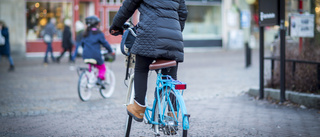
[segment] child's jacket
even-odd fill
[[[83,59],[87,59],[91,58],[96,60],[98,65],[100,65],[104,63],[103,58],[102,60],[101,49],[101,45],[106,48],[109,52],[110,54],[112,51],[112,49],[110,45],[106,40],[103,33],[92,34],[94,33],[91,31],[90,31],[87,37],[83,37],[82,41],[81,39],[81,44],[83,48]]]

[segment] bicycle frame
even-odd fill
[[[91,68],[89,67],[78,67],[77,69],[77,73],[79,77],[81,73],[81,72],[86,71],[92,70],[91,71],[91,72],[94,71],[95,68],[93,64],[92,63]],[[106,69],[109,69],[107,67],[106,65]]]
[[[176,95],[176,100],[180,100],[178,101],[184,104],[180,106],[185,107],[183,98],[182,97],[183,91],[182,89],[180,94],[180,90],[175,89],[175,85],[178,84],[182,84],[180,81],[174,80],[171,76],[167,75],[163,75],[159,72],[157,75],[157,80],[156,85],[157,83],[156,91],[152,108],[151,107],[147,107],[145,112],[145,116],[147,120],[150,124],[159,125],[165,125],[164,118],[164,113],[168,105],[170,108],[170,110],[174,110],[173,107],[171,100],[167,100],[168,104],[161,104],[160,100],[161,94],[167,99],[169,98],[171,89]],[[180,110],[181,111],[183,118],[183,128],[184,130],[188,130],[189,128],[188,115],[186,111],[186,108],[177,108],[177,111],[179,115]],[[155,111],[156,105],[158,105],[159,117],[159,122],[154,120]],[[175,119],[178,119],[178,115],[174,114]],[[149,112],[149,111],[151,111],[151,116]],[[161,93],[160,94],[161,91],[165,91]],[[181,105],[176,105],[179,106]]]

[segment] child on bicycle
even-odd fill
[[[83,37],[81,41],[81,44],[83,48],[83,59],[95,59],[97,63],[97,64],[94,65],[99,71],[98,79],[97,84],[102,86],[102,90],[103,89],[105,88],[102,83],[102,79],[103,81],[105,79],[106,67],[102,58],[101,51],[101,45],[107,49],[109,53],[110,53],[114,54],[112,49],[110,45],[105,38],[103,33],[99,30],[99,26],[100,20],[97,16],[90,16],[86,18],[85,19],[85,20],[87,27],[84,33]],[[89,71],[91,71],[91,66],[89,63]]]
[[[134,83],[135,93],[134,104],[127,105],[127,111],[135,120],[139,122],[143,121],[143,118],[146,107],[145,103],[145,99],[147,88],[147,82],[149,66],[155,59],[160,59],[175,60],[178,62],[183,62],[184,55],[183,48],[184,47],[183,42],[182,34],[187,16],[187,11],[185,3],[185,0],[165,0],[167,1],[159,0],[125,0],[113,20],[113,23],[110,28],[110,34],[115,35],[123,34],[123,29],[122,27],[127,20],[132,16],[136,9],[138,9],[140,13],[140,20],[136,27],[137,29],[137,36],[133,46],[131,49],[131,53],[136,55]],[[170,71],[165,70],[161,72],[165,75],[171,75],[175,80],[177,76],[177,67],[169,69]]]

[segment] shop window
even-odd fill
[[[106,0],[106,3],[111,4],[120,4],[124,1],[122,0]]]
[[[72,20],[73,13],[72,8],[72,3],[68,2],[27,2],[26,5],[26,17],[27,31],[26,29],[27,35],[27,40],[36,40],[41,38],[41,32],[46,24],[50,21],[51,17],[56,19],[56,24],[55,24],[57,31],[56,35],[55,35],[54,39],[61,39],[64,26],[64,20],[66,19],[70,19]]]
[[[111,26],[113,22],[113,18],[114,18],[117,12],[118,11],[109,11],[109,26]]]
[[[221,14],[221,6],[219,5],[208,5],[210,6],[204,5],[187,5],[188,12],[188,16],[183,33],[185,41],[186,40],[208,40],[221,39],[222,35],[222,26],[221,19],[222,21]]]

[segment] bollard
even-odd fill
[[[246,54],[245,58],[246,56],[245,62],[246,60],[245,64],[247,65],[245,65],[247,69],[251,64],[251,47],[250,49],[249,45],[247,41],[245,44],[245,56]]]

